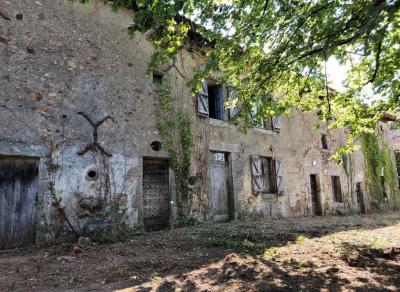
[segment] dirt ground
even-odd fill
[[[168,231],[153,232],[134,237],[130,242],[102,245],[86,246],[79,255],[72,252],[72,244],[68,244],[36,249],[17,249],[0,251],[0,291],[207,291],[348,291],[400,291],[400,212],[382,215],[311,218],[269,219],[258,221],[236,222],[187,227]]]

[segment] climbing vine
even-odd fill
[[[187,219],[185,215],[185,207],[189,201],[190,188],[189,188],[191,160],[192,140],[191,122],[187,113],[179,107],[175,109],[174,105],[176,98],[170,91],[170,89],[166,80],[163,84],[156,84],[156,91],[159,97],[159,105],[156,111],[156,125],[159,130],[162,141],[166,150],[170,156],[170,166],[174,172],[176,189],[176,195],[179,219],[183,220]]]
[[[342,157],[342,164],[344,168],[346,175],[348,179],[348,187],[349,199],[353,200],[354,196],[354,175],[353,177],[354,171],[354,161],[352,158],[351,154],[344,154]]]
[[[397,191],[396,186],[396,182],[393,163],[391,158],[390,151],[382,136],[380,138],[382,146],[380,150],[377,133],[366,133],[361,136],[361,147],[364,157],[365,166],[364,167],[366,186],[371,196],[382,202],[384,189],[382,187],[381,180],[382,168],[385,182],[388,188],[388,194],[393,200]]]

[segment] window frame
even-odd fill
[[[253,195],[256,195],[260,193],[265,194],[278,194],[277,178],[275,166],[275,159],[270,156],[258,156],[254,155],[250,157],[251,169],[252,191]],[[261,166],[260,173],[262,174],[256,174],[254,170],[255,165],[254,162],[255,160],[259,160],[260,162],[259,166]],[[260,177],[262,182],[262,187],[259,185]],[[258,185],[258,189],[255,188],[256,183]],[[267,167],[264,166],[267,165]]]

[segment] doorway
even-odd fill
[[[39,159],[27,157],[0,157],[0,248],[9,248],[33,245],[35,237],[35,219],[36,214],[35,201],[38,191]]]
[[[160,230],[169,226],[169,214],[170,210],[169,205],[170,198],[169,191],[169,164],[168,160],[156,159],[144,159],[143,162],[143,223],[146,230]]]
[[[311,174],[310,177],[311,196],[312,202],[312,211],[313,215],[318,216],[322,216],[322,212],[320,198],[320,192],[319,175],[315,174]]]
[[[229,159],[229,154],[224,152],[210,152],[210,198],[209,196],[210,201],[211,211],[213,215],[213,220],[216,222],[227,222],[231,217],[232,204],[233,204],[232,200],[230,196],[230,182]]]
[[[359,183],[356,183],[356,190],[357,198],[359,205],[361,214],[366,214],[365,206],[364,201],[364,196],[362,187],[362,183],[361,182],[357,182]]]

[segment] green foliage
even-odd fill
[[[395,130],[400,129],[400,123],[396,121],[397,122],[394,122],[392,123],[390,128],[392,129],[390,130]]]
[[[263,246],[259,243],[255,243],[250,241],[246,238],[241,241],[238,241],[238,239],[234,239],[215,235],[217,236],[212,236],[204,238],[200,238],[196,243],[199,245],[209,247],[213,247],[234,248],[244,250],[251,253],[260,254],[263,250]]]
[[[159,97],[159,105],[156,111],[156,123],[165,148],[168,152],[170,156],[170,166],[174,172],[179,216],[181,220],[187,220],[185,213],[185,204],[188,202],[190,190],[189,184],[193,179],[190,175],[191,157],[192,141],[191,122],[187,113],[180,108],[175,109],[174,104],[175,100],[175,96],[171,94],[169,87],[164,84],[156,84],[156,91]]]
[[[394,166],[391,158],[390,151],[382,135],[380,137],[382,149],[380,149],[377,135],[374,131],[373,133],[363,134],[360,139],[362,152],[364,156],[364,167],[366,186],[370,195],[382,202],[383,200],[383,191],[381,183],[381,172],[383,168],[383,174],[385,178],[385,182],[388,187],[388,194],[392,199],[396,199],[397,193],[395,174]]]

